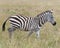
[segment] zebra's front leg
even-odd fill
[[[37,32],[36,30],[36,36],[38,40],[40,36],[40,30],[38,30]]]
[[[28,38],[32,35],[33,31],[30,31],[27,37]]]

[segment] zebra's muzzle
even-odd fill
[[[54,27],[56,24],[56,22],[54,22],[53,25]]]

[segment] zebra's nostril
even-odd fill
[[[54,27],[56,24],[56,22],[54,22],[53,25]]]

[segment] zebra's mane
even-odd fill
[[[44,15],[46,15],[48,13],[52,13],[50,14],[54,13],[50,10],[46,10],[48,11],[45,11],[37,15],[37,17]]]

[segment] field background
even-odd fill
[[[0,48],[60,48],[60,0],[0,0]],[[3,23],[9,16],[18,14],[22,14],[24,16],[35,16],[40,13],[44,11],[46,11],[47,10],[53,10],[53,14],[57,23],[57,25],[55,27],[50,24],[51,23],[47,23],[41,28],[40,35],[40,39],[38,40],[37,41],[35,33],[32,34],[29,38],[30,39],[24,38],[29,34],[27,32],[23,31],[16,30],[13,35],[12,40],[11,38],[11,42],[8,41],[10,40],[8,34],[9,36],[7,29],[9,26],[9,22],[7,22],[6,27],[6,28],[5,32],[2,32],[2,25]]]

